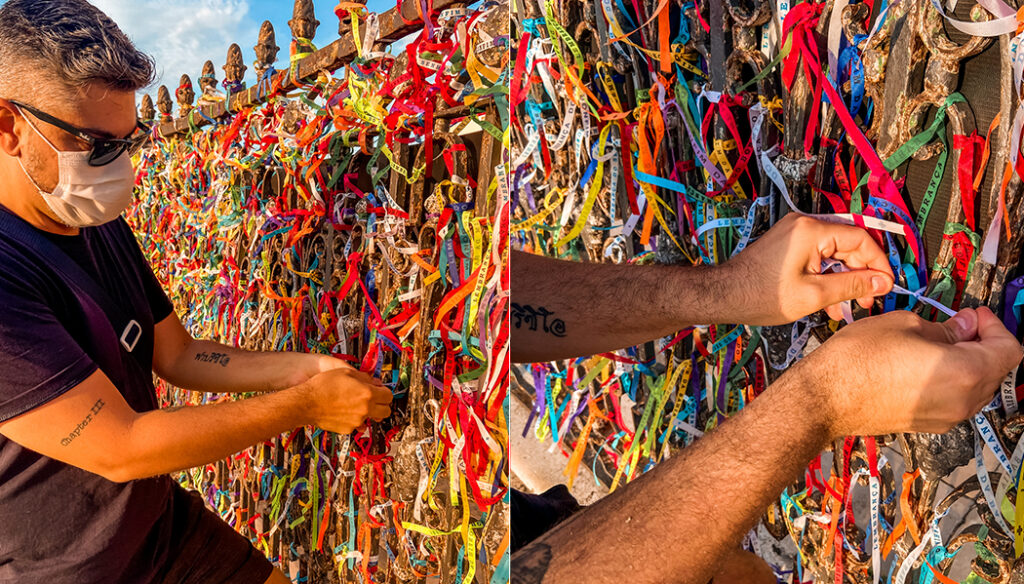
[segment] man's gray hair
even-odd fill
[[[152,84],[155,76],[155,63],[151,57],[139,51],[119,27],[103,12],[84,0],[10,0],[0,7],[0,97],[11,99],[28,97],[33,94],[39,97],[40,85],[29,81],[43,82],[56,81],[69,88],[81,88],[97,83],[114,90],[136,91]]]

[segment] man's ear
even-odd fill
[[[15,157],[20,156],[20,141],[18,136],[15,131],[15,123],[19,115],[19,113],[15,105],[8,100],[0,98],[0,150],[10,156]]]

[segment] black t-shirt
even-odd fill
[[[142,412],[158,409],[152,377],[153,325],[172,313],[173,308],[149,267],[128,225],[120,218],[105,225],[81,229],[77,237],[42,233],[87,271],[120,307],[141,325],[142,334],[133,352],[142,366],[125,366],[119,344],[120,337],[96,302],[58,271],[44,251],[22,243],[0,228],[0,422],[38,407],[80,384],[99,367],[111,380],[134,410]],[[0,435],[0,584],[16,583],[74,584],[107,583],[147,583],[163,571],[169,559],[172,480],[165,476],[119,484],[31,451]],[[22,221],[0,205],[0,212]]]

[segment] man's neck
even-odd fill
[[[40,195],[26,181],[10,180],[4,180],[0,175],[0,184],[8,184],[9,188],[0,190],[0,203],[13,213],[38,229],[51,233],[68,236],[79,235],[80,229],[76,227],[69,227],[53,218],[40,207],[46,206]]]

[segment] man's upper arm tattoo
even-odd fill
[[[566,333],[566,325],[562,319],[552,318],[554,313],[546,308],[539,306],[535,308],[530,305],[511,303],[512,310],[511,314],[515,328],[536,331],[540,325],[542,331],[557,337],[564,337]]]
[[[68,446],[73,440],[79,436],[84,429],[100,411],[105,406],[105,402],[101,399],[98,399],[84,419],[78,424],[74,430],[61,440],[61,446]]]

